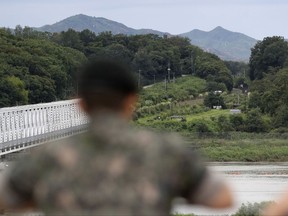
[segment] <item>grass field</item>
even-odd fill
[[[263,135],[263,138],[259,138],[250,136],[245,138],[245,136],[237,138],[233,137],[233,136],[229,138],[229,135],[224,138],[209,138],[209,135],[203,135],[202,138],[186,138],[187,145],[191,146],[201,152],[206,159],[210,161],[229,162],[235,161],[238,162],[281,162],[288,161],[288,140],[285,138],[276,138]]]

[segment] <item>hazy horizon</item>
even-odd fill
[[[49,24],[53,24],[62,20],[68,17],[80,14],[97,17],[103,17],[118,22],[135,29],[147,28],[170,33],[174,35],[188,32],[195,29],[206,31],[210,31],[216,27],[220,26],[228,30],[245,34],[256,39],[263,39],[264,37],[276,35],[288,38],[288,29],[284,27],[284,20],[288,20],[288,1],[284,0],[245,0],[216,0],[179,0],[176,2],[172,0],[147,0],[143,1],[125,0],[120,0],[116,1],[110,0],[101,1],[85,0],[70,0],[69,2],[64,0],[28,0],[24,1],[18,0],[4,1],[6,0],[0,0],[2,11],[0,15],[0,27],[8,27],[13,28],[17,25],[35,27],[40,27]]]

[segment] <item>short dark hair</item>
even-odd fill
[[[138,87],[136,82],[135,77],[129,68],[122,63],[115,61],[104,59],[100,60],[92,60],[85,65],[82,69],[79,75],[78,82],[78,94],[84,101],[90,110],[105,109],[109,109],[118,110],[122,108],[122,103],[125,98],[129,95],[138,93]]]

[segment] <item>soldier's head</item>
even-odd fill
[[[79,77],[78,82],[78,93],[80,97],[80,103],[84,111],[90,115],[91,115],[100,111],[109,111],[116,112],[120,114],[124,117],[129,118],[132,116],[134,108],[138,98],[138,87],[134,76],[131,71],[127,67],[120,63],[108,60],[94,60],[85,65],[82,70]]]

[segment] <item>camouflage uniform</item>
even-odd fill
[[[183,197],[188,199],[192,202],[200,194],[198,190],[202,188],[201,194],[207,194],[203,188],[210,188],[203,184],[208,178],[207,171],[196,155],[183,148],[181,139],[174,135],[160,135],[148,131],[132,129],[127,123],[112,115],[98,115],[94,120],[90,131],[84,134],[73,137],[60,144],[51,144],[44,150],[17,164],[10,173],[5,184],[5,190],[1,195],[11,205],[16,205],[24,201],[34,201],[39,208],[47,214],[54,214],[58,213],[70,215],[169,215],[171,210],[171,202],[176,197]]]

